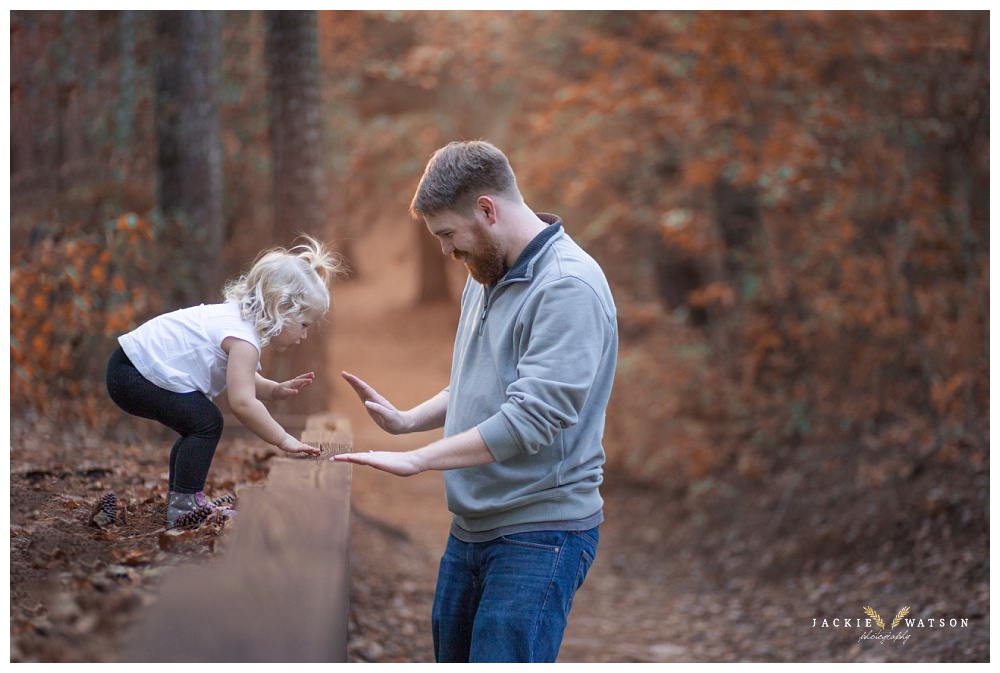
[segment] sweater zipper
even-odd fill
[[[529,281],[528,277],[517,277],[513,279],[505,279],[490,288],[484,286],[484,307],[480,316],[480,323],[478,333],[480,335],[484,334],[485,324],[490,308],[490,300],[494,293],[501,287],[508,284],[518,282]]]
[[[478,334],[481,335],[484,333],[485,322],[489,311],[489,302],[492,292],[490,288],[484,287],[484,307],[480,319],[480,324]]]

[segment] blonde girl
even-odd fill
[[[111,399],[127,413],[158,421],[180,434],[170,451],[167,524],[172,527],[181,515],[204,508],[216,508],[204,494],[206,480],[223,428],[223,416],[212,400],[228,387],[230,408],[238,420],[264,441],[288,453],[318,454],[320,450],[292,438],[270,414],[262,401],[284,400],[297,395],[316,378],[312,371],[280,383],[265,378],[259,374],[261,349],[267,347],[280,352],[305,340],[309,329],[330,310],[329,282],[343,271],[339,259],[313,238],[303,237],[304,243],[289,250],[278,248],[261,253],[248,272],[225,286],[225,303],[195,306],[160,315],[119,338],[119,346],[108,361],[107,386]]]

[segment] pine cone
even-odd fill
[[[212,503],[217,507],[219,507],[233,503],[236,499],[236,496],[232,494],[228,494],[213,500]]]
[[[118,499],[113,492],[108,492],[93,507],[89,523],[102,529],[117,522]]]
[[[113,523],[117,518],[118,499],[113,492],[109,492],[102,497],[100,504],[100,509]]]
[[[180,515],[175,522],[174,526],[178,528],[193,528],[197,527],[205,521],[214,510],[212,507],[202,507],[197,509]]]

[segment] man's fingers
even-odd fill
[[[363,382],[357,377],[347,372],[342,372],[342,377],[350,384],[354,387],[358,387],[358,385],[363,385]]]
[[[358,391],[368,393],[374,395],[375,393],[374,389],[362,380],[355,376],[346,372],[342,372],[343,378]]]
[[[349,462],[359,464],[368,464],[368,461],[364,460],[365,454],[347,453],[333,455],[329,460],[331,461],[340,462]]]
[[[342,372],[343,378],[351,385],[362,400],[366,402],[371,401],[387,404],[387,401],[370,386],[359,378],[346,372]]]

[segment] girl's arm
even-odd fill
[[[259,400],[264,400],[273,401],[272,392],[277,383],[263,377],[259,373],[255,372],[255,397]]]
[[[228,353],[227,385],[230,407],[236,418],[261,439],[289,453],[303,453],[319,454],[320,450],[302,443],[289,434],[275,421],[261,401],[257,398],[258,386],[256,368],[258,360],[258,350],[248,342],[230,336],[222,342],[222,349]],[[262,386],[273,396],[274,388],[266,385]],[[262,381],[268,381],[260,377]]]
[[[280,383],[267,379],[255,372],[255,383],[256,399],[261,400],[274,401],[283,400],[298,394],[301,389],[311,384],[315,378],[315,374],[311,372],[299,375],[294,379]]]

